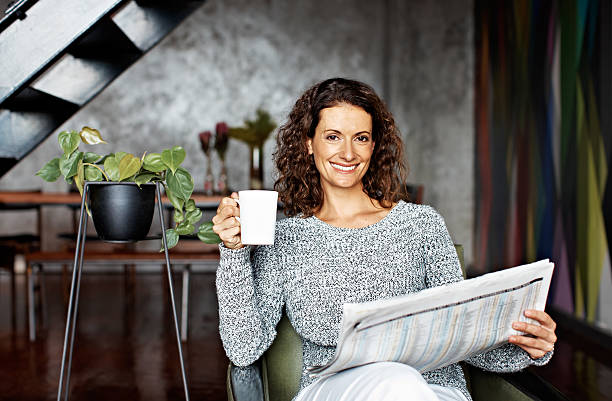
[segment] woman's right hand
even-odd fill
[[[217,214],[212,218],[213,226],[213,230],[220,238],[225,246],[230,249],[239,249],[245,246],[241,243],[240,224],[236,217],[240,217],[240,211],[236,199],[238,199],[238,194],[235,192],[229,196],[222,199],[217,210]]]

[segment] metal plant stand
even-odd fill
[[[72,358],[75,340],[75,329],[77,321],[77,317],[84,248],[86,238],[87,218],[85,211],[86,200],[89,194],[89,186],[103,183],[93,182],[85,182],[81,203],[78,232],[75,253],[72,280],[67,314],[60,375],[57,400],[61,401],[63,393],[65,401],[69,400],[69,389]],[[178,350],[183,383],[186,401],[190,401],[187,380],[181,344],[174,294],[172,275],[165,231],[164,215],[160,187],[161,183],[157,182],[156,189],[157,205],[162,234],[162,239],[165,255],[167,276],[169,287],[171,304]],[[66,357],[68,357],[68,362],[66,365]]]

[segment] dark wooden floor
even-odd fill
[[[85,274],[83,278],[71,388],[71,400],[131,400],[183,400],[183,391],[166,286],[162,274],[138,274],[130,278],[120,274]],[[35,343],[28,342],[25,297],[25,284],[22,275],[17,278],[15,298],[11,298],[10,281],[8,275],[0,275],[0,400],[56,400],[64,330],[66,305],[65,290],[69,283],[59,275],[46,274],[46,321]],[[183,346],[192,400],[226,400],[225,377],[228,362],[218,336],[218,321],[213,274],[193,274],[192,279],[189,341]],[[612,400],[612,360],[591,347],[581,348],[581,344],[560,332],[555,356],[547,367],[530,369],[563,393],[569,400]],[[180,291],[180,280],[175,288]]]
[[[126,280],[123,274],[106,275],[85,273],[83,277],[71,383],[71,400],[148,400],[183,400],[184,396],[171,312],[164,276],[153,274],[138,274]],[[67,304],[64,298],[64,286],[69,284],[60,276],[46,274],[47,319],[35,343],[28,342],[23,277],[18,277],[15,307],[11,306],[10,283],[8,276],[0,276],[0,400],[56,400],[57,394]],[[218,319],[213,274],[193,274],[191,288],[189,341],[183,347],[192,400],[226,400],[225,377],[228,361],[225,356],[218,334]],[[180,291],[180,279],[175,288]]]

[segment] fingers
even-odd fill
[[[513,336],[510,336],[509,341],[510,342],[517,345],[522,345],[531,348],[537,349],[545,353],[553,350],[554,346],[554,343],[545,340],[541,338],[536,338],[523,335],[517,335]]]
[[[523,345],[519,344],[515,344],[524,350],[529,354],[532,359],[538,359],[542,357],[547,353],[539,349],[530,347]]]
[[[233,207],[238,208],[238,203],[236,202],[237,196],[236,192],[232,193],[231,197],[224,197],[221,201],[217,209],[217,214],[218,214],[225,208],[229,206]],[[233,198],[234,195],[236,195],[236,198]]]
[[[219,224],[223,221],[231,217],[240,216],[240,210],[236,201],[229,197],[224,197],[221,201],[217,209],[217,213],[212,220],[213,224]],[[233,193],[232,196],[236,194],[237,193]]]
[[[228,219],[233,217],[240,216],[240,209],[236,206],[228,205],[224,205],[218,210],[216,215],[212,219],[213,224],[219,224],[224,221]],[[236,220],[235,218],[231,220]]]
[[[556,324],[552,318],[546,313],[542,311],[532,310],[526,310],[525,316],[539,322],[535,324],[524,322],[513,322],[512,327],[516,330],[524,333],[527,335],[518,335],[510,336],[509,342],[515,344],[526,351],[534,359],[540,358],[548,352],[553,350],[557,337],[555,333]]]
[[[550,329],[546,327],[538,325],[528,323],[524,322],[513,322],[512,327],[516,330],[532,335],[537,338],[541,339],[548,343],[553,344],[556,342],[557,338],[554,332]]]
[[[533,319],[539,322],[543,326],[553,331],[553,333],[556,329],[556,324],[552,318],[546,312],[537,310],[526,310],[524,313],[526,317]]]
[[[240,226],[229,228],[224,230],[219,233],[218,234],[220,238],[223,242],[226,247],[232,249],[237,249],[242,247],[240,235]]]
[[[236,217],[240,216],[240,211],[236,201],[237,195],[236,193],[232,193],[231,197],[226,197],[222,199],[217,210],[217,214],[212,218],[213,226],[213,230],[220,238],[226,247],[232,249],[237,249],[242,247],[240,233],[240,224]]]

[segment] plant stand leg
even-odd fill
[[[162,200],[161,196],[160,183],[156,183],[157,198],[158,200],[158,212],[162,234],[162,239],[165,256],[168,283],[170,294],[170,298],[173,317],[178,350],[184,388],[186,401],[189,401],[189,396],[187,380],[182,350],[181,337],[179,331],[179,326],[175,301],[171,268],[165,231],[164,217]]]
[[[69,396],[69,383],[73,350],[75,334],[75,329],[80,288],[80,282],[82,269],[84,248],[86,237],[87,217],[85,213],[85,202],[88,192],[88,184],[86,183],[83,190],[81,205],[79,225],[76,245],[72,279],[66,322],[66,324],[59,383],[58,390],[57,401],[61,401],[62,397],[62,393],[64,393],[64,399],[67,401]],[[66,359],[68,355],[68,364],[66,368]],[[67,376],[64,384],[64,374]]]

